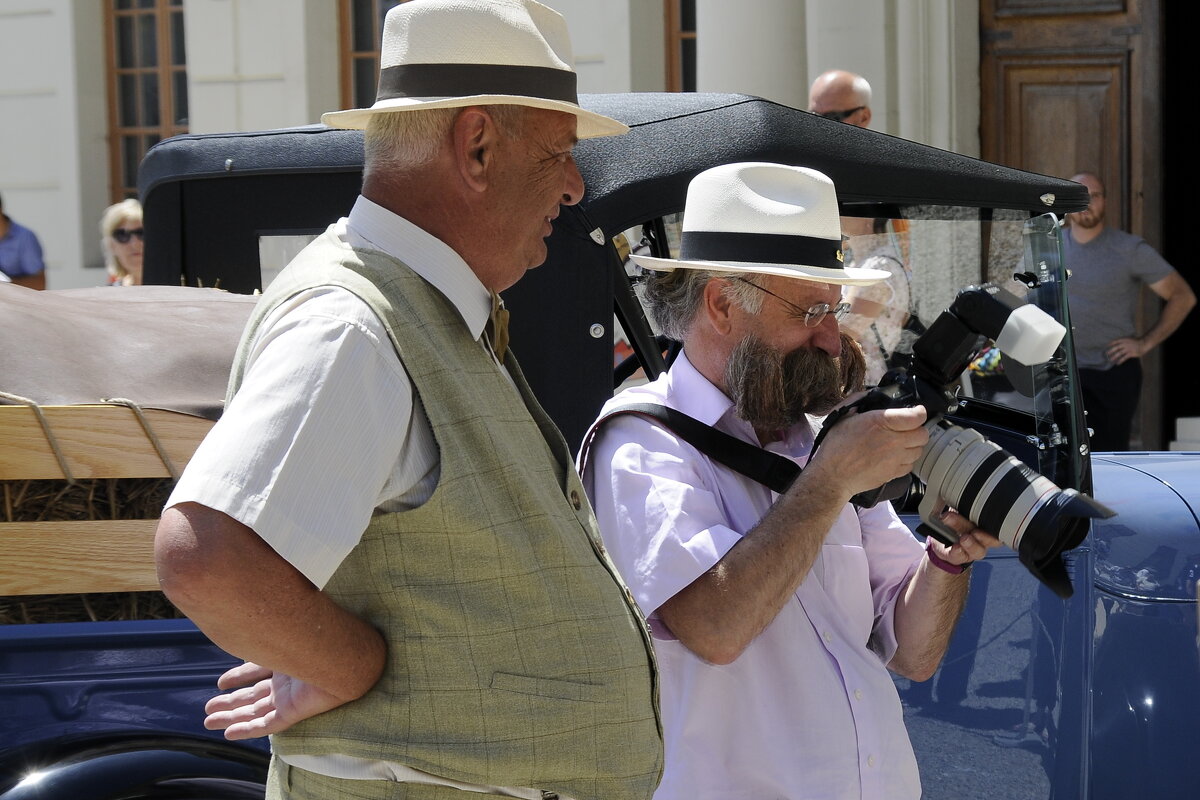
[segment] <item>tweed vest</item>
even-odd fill
[[[321,285],[342,286],[363,299],[382,320],[424,407],[440,450],[441,478],[431,498],[419,508],[399,513],[376,512],[361,540],[324,588],[338,604],[376,625],[388,642],[388,663],[378,684],[359,700],[307,720],[271,738],[280,755],[334,753],[396,762],[449,779],[485,785],[528,787],[567,794],[580,800],[650,798],[662,772],[662,732],[658,716],[656,668],[646,622],[601,545],[595,520],[560,433],[533,397],[511,352],[506,357],[507,380],[446,298],[400,262],[384,254],[352,249],[330,231],[311,244],[269,285],[243,336],[230,384],[230,397],[240,383],[253,335],[270,310],[302,290]]]

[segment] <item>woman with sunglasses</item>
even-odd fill
[[[143,242],[144,236],[142,207],[136,199],[126,199],[107,208],[103,214],[100,223],[105,264],[111,285],[138,285],[142,284],[143,260]]]

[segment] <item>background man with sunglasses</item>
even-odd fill
[[[842,266],[837,202],[830,179],[814,170],[771,164],[732,164],[702,172],[689,186],[679,260],[632,256],[647,271],[645,299],[662,331],[684,345],[668,372],[649,384],[625,390],[607,404],[581,456],[581,469],[607,548],[651,624],[660,668],[666,763],[656,800],[730,797],[900,799],[920,796],[917,767],[889,669],[915,680],[927,680],[938,666],[964,602],[969,577],[963,566],[999,542],[954,513],[947,517],[964,538],[952,549],[933,542],[926,551],[886,503],[861,511],[849,503],[851,496],[907,473],[926,442],[924,409],[890,409],[846,416],[812,455],[814,427],[807,415],[824,415],[863,377],[863,358],[837,324],[841,286],[879,281],[887,272]],[[719,463],[656,421],[630,414],[604,417],[635,402],[665,405],[717,430],[804,466],[800,475],[782,495]]]
[[[827,118],[864,128],[868,128],[872,117],[870,106],[871,96],[871,87],[867,80],[861,76],[844,70],[837,69],[826,72],[817,77],[810,87],[808,111]]]
[[[33,231],[15,222],[3,212],[3,200],[0,198],[0,273],[8,278],[13,283],[35,289],[46,289],[45,269],[40,242]]]

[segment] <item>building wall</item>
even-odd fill
[[[663,17],[657,3],[644,0],[627,0],[600,2],[593,0],[542,0],[546,4],[563,14],[570,32],[578,76],[579,91],[583,93],[598,93],[636,91],[663,91],[665,83]]]
[[[731,3],[726,0],[696,0],[697,58],[697,90],[703,92],[730,92],[754,94],[794,107],[806,108],[808,83],[805,64],[807,4],[790,0],[756,0],[744,3]]]
[[[839,67],[862,73],[873,83],[873,128],[969,154],[978,153],[978,12],[976,4],[941,0],[697,0],[699,89],[752,93],[797,107],[806,107],[809,80],[824,69]],[[46,252],[51,289],[104,284],[97,223],[110,198],[102,2],[98,0],[3,0],[0,4],[0,120],[0,189],[8,214],[39,233]],[[316,123],[322,112],[339,107],[337,0],[184,0],[191,128],[194,133],[265,129]],[[582,92],[662,91],[665,84],[664,14],[658,0],[548,0],[569,22]]]
[[[74,3],[69,0],[8,0],[0,5],[0,121],[0,190],[7,215],[37,232],[43,246],[49,284],[58,288],[103,283],[97,221],[107,196],[106,114],[100,7],[99,3]]]
[[[338,108],[338,21],[336,0],[185,0],[185,16],[190,112],[189,132],[200,133],[257,130],[318,123],[321,112]]]

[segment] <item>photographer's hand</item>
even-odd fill
[[[851,412],[836,423],[828,432],[809,465],[805,469],[824,473],[828,480],[845,492],[846,500],[858,493],[872,490],[910,472],[928,440],[928,434],[924,427],[927,412],[920,406]]]
[[[956,511],[948,508],[940,516],[940,521],[954,529],[959,535],[959,540],[952,546],[948,547],[935,539],[929,544],[937,556],[947,563],[954,565],[962,565],[984,558],[988,550],[1003,545],[998,538],[978,527],[970,520]]]
[[[925,410],[918,407],[850,413],[830,430],[830,436],[795,481],[762,518],[713,567],[661,605],[657,614],[675,636],[696,655],[715,664],[731,664],[774,618],[785,604],[792,601],[797,587],[807,575],[828,534],[854,494],[909,472],[928,438],[924,430]]]

